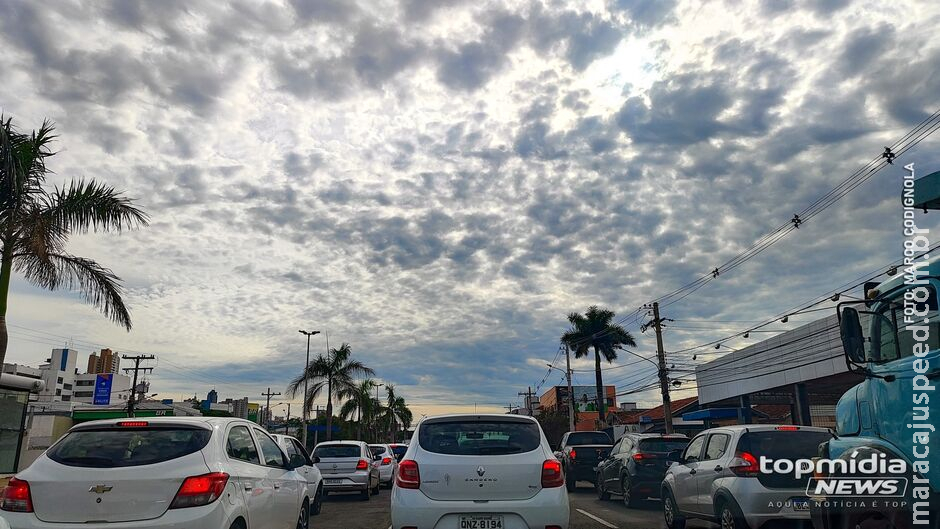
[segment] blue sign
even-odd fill
[[[97,374],[94,391],[93,402],[94,405],[106,405],[110,404],[110,400],[112,384],[112,374]]]

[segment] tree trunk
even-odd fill
[[[357,412],[357,440],[362,441],[362,433],[361,429],[362,421],[362,410],[361,403],[360,401]]]
[[[328,401],[326,411],[327,415],[326,434],[326,440],[331,442],[332,438],[332,421],[333,417],[332,394],[332,378],[328,378]]]
[[[12,272],[12,249],[8,250],[5,244],[2,254],[2,262],[0,262],[0,372],[2,369],[8,345],[8,332],[6,320],[9,290]]]
[[[596,402],[598,413],[599,422],[603,423],[605,420],[605,399],[602,375],[600,354],[598,349],[595,345],[594,349],[595,355],[596,385]]]

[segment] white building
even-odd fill
[[[90,373],[88,374],[75,375],[72,397],[72,401],[87,404],[93,404],[95,385],[97,380],[98,374]],[[117,374],[110,374],[112,379],[111,382],[109,405],[126,403],[130,396],[131,379],[129,376]]]
[[[78,352],[74,349],[63,348],[59,349],[53,349],[51,357],[39,369],[43,371],[43,379],[45,383],[45,389],[39,394],[38,401],[58,401],[67,402],[71,401],[74,382]]]

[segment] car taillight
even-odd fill
[[[543,488],[552,488],[559,487],[565,484],[564,473],[563,475],[561,463],[558,460],[550,459],[543,462],[541,477],[541,484]]]
[[[414,460],[405,460],[400,463],[396,480],[396,484],[399,488],[408,489],[420,489],[420,475],[418,465]]]
[[[8,484],[0,494],[0,509],[12,512],[33,512],[30,489],[28,482],[12,477]]]
[[[185,479],[170,506],[171,509],[199,506],[210,504],[220,497],[226,486],[229,477],[228,473],[220,472],[189,477]]]
[[[569,457],[572,459],[576,459],[576,452],[573,448],[569,453]]]
[[[364,470],[368,469],[369,465],[369,464],[366,460],[362,459],[360,459],[357,464],[356,469],[357,470]]]
[[[652,459],[656,459],[656,454],[641,453],[637,453],[632,456],[633,460],[637,462],[648,461]]]
[[[797,426],[779,426],[775,428],[775,430],[780,431],[799,431],[800,428]]]
[[[384,459],[383,457],[381,464],[384,466],[391,464],[391,458],[387,457],[385,457]]]
[[[747,452],[739,452],[736,456],[729,468],[735,475],[743,477],[756,477],[759,473],[759,467],[757,459],[751,454]]]
[[[136,428],[147,427],[149,423],[146,421],[123,421],[116,423],[116,426],[124,428]]]

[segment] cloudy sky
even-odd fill
[[[85,354],[100,346],[158,355],[152,389],[172,398],[219,388],[222,397],[257,396],[268,387],[280,392],[303,363],[304,341],[297,328],[328,330],[331,345],[349,341],[355,354],[397,387],[419,413],[466,409],[497,410],[541,382],[557,351],[566,313],[600,303],[622,315],[714,268],[800,211],[937,109],[940,90],[940,5],[930,1],[777,0],[749,1],[597,0],[593,1],[321,0],[204,2],[154,1],[0,0],[0,109],[25,130],[54,119],[60,135],[50,185],[82,176],[107,181],[133,197],[153,216],[151,227],[120,235],[75,237],[69,249],[112,267],[126,282],[135,328],[127,334],[69,293],[44,293],[15,278],[8,319],[12,337],[7,360],[37,365],[53,346],[71,344]],[[665,316],[680,320],[665,336],[668,351],[706,342],[810,300],[898,257],[900,167],[886,169],[772,248],[674,305]],[[932,138],[903,157],[923,174],[940,168],[936,139]],[[629,365],[606,375],[624,390],[646,384],[652,366]],[[641,355],[651,354],[656,341],[633,326]],[[655,390],[626,398],[655,405]],[[592,374],[579,371],[575,384],[591,384]],[[313,338],[314,353],[326,349],[323,335]],[[542,386],[560,383],[557,371]]]

